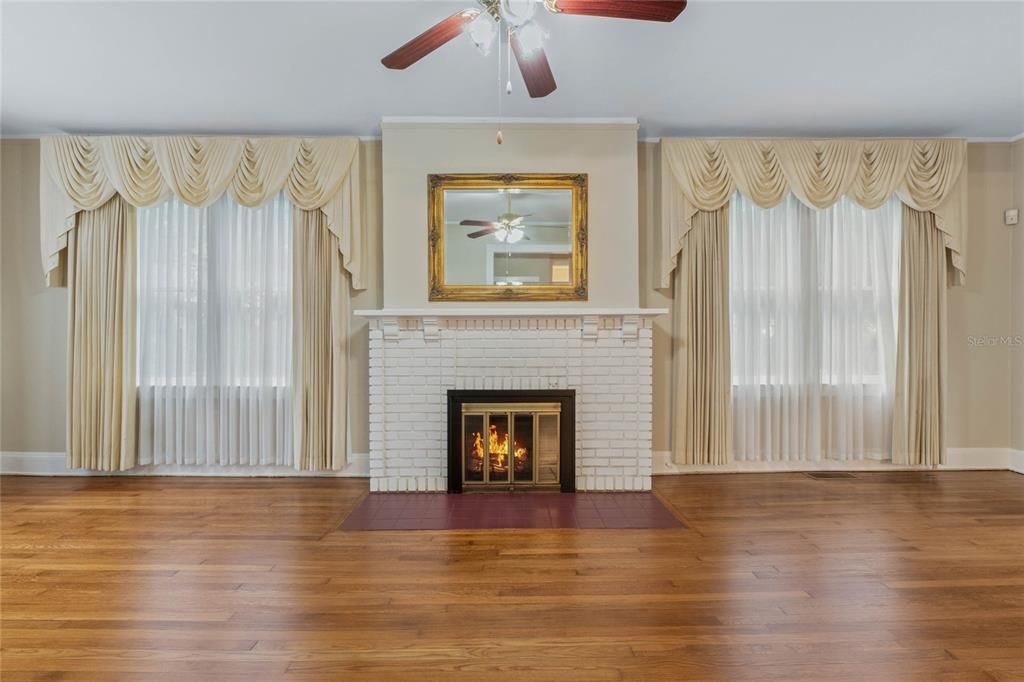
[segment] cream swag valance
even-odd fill
[[[662,176],[662,218],[660,287],[669,287],[679,252],[697,211],[714,211],[726,206],[737,189],[765,209],[779,204],[790,191],[808,207],[827,208],[845,195],[868,208],[877,208],[895,193],[903,203],[919,211],[930,211],[935,215],[954,269],[950,273],[950,283],[962,282],[966,252],[966,140],[852,140],[661,139]]]
[[[166,200],[173,194],[189,205],[200,207],[216,201],[226,190],[242,206],[257,207],[284,189],[297,209],[323,211],[328,229],[338,237],[344,265],[355,289],[363,289],[364,223],[362,216],[358,138],[348,137],[322,138],[170,137],[148,137],[128,136],[104,137],[62,136],[42,138],[40,175],[41,231],[43,267],[49,286],[63,286],[65,277],[60,256],[67,246],[67,232],[75,227],[77,212],[99,208],[117,193],[134,206],[147,206]]]

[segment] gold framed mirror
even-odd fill
[[[428,176],[428,242],[429,246],[428,281],[430,301],[489,301],[510,300],[533,301],[586,300],[588,296],[587,263],[587,198],[588,176],[584,174],[432,174]]]

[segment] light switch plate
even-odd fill
[[[1013,226],[1018,224],[1019,220],[1019,209],[1013,208],[1015,209],[1007,209],[1004,213],[1004,221],[1005,225],[1009,226]]]

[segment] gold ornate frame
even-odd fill
[[[428,178],[428,245],[428,281],[430,301],[541,301],[588,300],[587,232],[588,188],[588,174],[430,174]],[[444,270],[445,236],[444,191],[448,189],[493,189],[506,187],[540,189],[571,189],[573,212],[571,242],[573,246],[571,258],[572,280],[567,284],[529,284],[513,287],[502,287],[491,285],[445,285]]]

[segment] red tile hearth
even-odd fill
[[[652,493],[527,493],[448,494],[440,493],[371,493],[341,524],[340,531],[380,530],[447,530],[521,528],[576,528],[580,529],[611,528],[619,529],[686,528]]]

